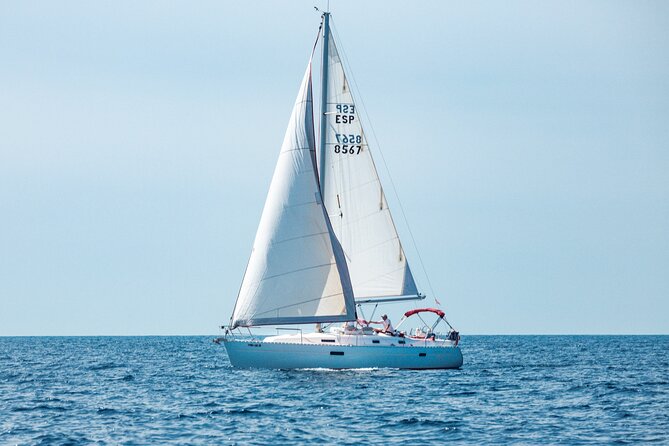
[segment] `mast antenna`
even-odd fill
[[[317,6],[314,6],[314,9],[319,12],[328,13],[330,13],[330,2],[331,1],[327,0],[326,9],[325,11],[321,11]]]

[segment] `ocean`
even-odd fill
[[[465,363],[460,370],[413,371],[401,370],[247,370],[231,368],[223,346],[212,343],[213,337],[0,337],[0,444],[86,445],[91,444],[375,444],[669,444],[669,336],[464,336],[461,344]]]

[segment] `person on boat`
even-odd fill
[[[344,323],[343,328],[345,333],[348,334],[356,334],[361,332],[357,326],[357,321],[349,321]]]
[[[451,330],[448,335],[448,339],[454,342],[455,346],[457,346],[460,340],[460,337],[459,332],[455,331],[456,330]]]
[[[383,328],[379,329],[375,328],[374,331],[377,333],[384,333],[389,334],[394,336],[395,335],[395,331],[393,326],[390,320],[386,314],[382,315],[382,321],[370,321],[370,323],[379,324],[383,324]]]

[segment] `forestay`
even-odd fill
[[[271,325],[346,321],[355,319],[355,306],[346,263],[323,206],[316,173],[310,62],[305,75],[289,123],[258,228],[253,248],[232,317],[231,326]]]
[[[320,164],[324,202],[336,235],[344,250],[356,299],[419,294],[416,286],[388,207],[359,117],[359,110],[354,102],[334,40],[330,33],[328,49],[327,97],[325,127],[325,149],[322,153],[323,158]]]

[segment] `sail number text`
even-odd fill
[[[342,154],[360,154],[362,150],[362,145],[335,144],[334,148],[334,152],[337,154],[341,153]]]
[[[335,134],[337,143],[334,147],[334,152],[338,154],[360,154],[362,150],[362,135],[347,134]]]
[[[349,135],[343,134],[336,134],[337,143],[354,143],[359,144],[363,141],[361,135],[347,134]]]
[[[336,106],[335,123],[340,124],[347,124],[352,123],[355,119],[355,105],[351,104],[337,104]]]

